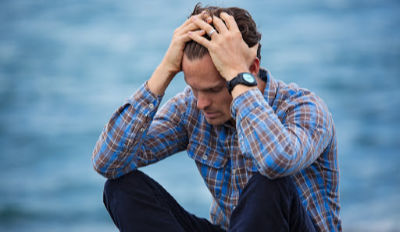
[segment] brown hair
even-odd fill
[[[257,32],[256,24],[249,13],[249,12],[241,8],[235,7],[223,8],[219,7],[211,6],[202,7],[200,3],[198,3],[189,17],[195,15],[199,14],[203,11],[207,11],[210,16],[219,16],[221,12],[225,12],[234,17],[240,31],[243,39],[249,47],[252,47],[258,43],[261,39],[261,33]],[[203,46],[192,40],[186,43],[184,50],[184,54],[188,57],[189,60],[193,60],[198,58],[202,58],[206,54],[208,54],[208,50]],[[261,61],[261,56],[260,52],[261,48],[261,44],[259,44],[257,51],[257,56]],[[210,40],[207,34],[203,36]]]

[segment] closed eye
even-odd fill
[[[192,89],[195,95],[200,91],[200,92],[217,93],[224,89],[225,86],[219,86],[211,88],[201,90],[195,89],[192,87]]]
[[[207,90],[207,92],[211,92],[216,93],[221,91],[226,86],[216,86],[218,87],[211,88]]]

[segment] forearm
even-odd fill
[[[245,154],[252,157],[256,161],[259,171],[270,178],[275,178],[290,175],[303,169],[315,161],[329,142],[330,134],[331,122],[328,118],[326,119],[318,113],[321,109],[316,109],[316,105],[312,103],[306,104],[298,104],[300,108],[296,108],[293,102],[293,108],[280,110],[277,115],[260,94],[255,91],[244,94],[247,96],[239,96],[238,101],[235,102],[237,128],[241,151]]]
[[[156,112],[159,103],[161,99],[154,96],[143,87],[136,92],[128,101],[125,105],[121,106],[113,115],[106,126],[104,128],[100,137],[96,144],[92,157],[94,167],[97,172],[108,178],[115,178],[132,169],[139,165],[138,160],[138,155],[143,138],[147,131]],[[128,167],[125,171],[124,169]]]
[[[192,31],[198,35],[204,35],[205,32],[199,29],[189,18],[179,27],[175,31],[169,47],[161,63],[155,70],[147,83],[147,90],[142,89],[130,99],[129,103],[121,107],[113,116],[104,129],[96,145],[93,155],[93,163],[96,170],[101,174],[109,178],[117,177],[137,167],[139,162],[146,163],[151,163],[183,148],[185,142],[183,135],[184,133],[181,127],[179,112],[172,111],[168,113],[176,113],[174,120],[169,117],[152,121],[162,97],[166,89],[176,74],[181,71],[181,65],[185,43],[191,40],[187,32]],[[202,13],[193,17],[205,18],[205,14]],[[175,130],[181,132],[174,135],[170,132]],[[171,143],[171,141],[177,141],[180,143]],[[146,94],[152,96],[143,97]],[[147,130],[152,131],[147,134]],[[174,109],[174,105],[170,106]]]
[[[165,65],[163,61],[155,70],[150,78],[147,83],[147,85],[149,89],[154,95],[158,96],[162,96],[173,78],[176,74],[176,71],[170,70],[168,69],[167,65]]]
[[[193,16],[184,23],[174,31],[173,37],[170,44],[168,49],[161,63],[156,69],[152,75],[148,82],[148,86],[151,92],[158,96],[163,95],[166,89],[173,78],[178,72],[182,71],[182,65],[183,51],[186,43],[191,40],[187,33],[190,31],[197,35],[202,36],[205,32],[201,30],[198,30],[198,26],[197,26],[192,22],[191,18],[196,17],[204,20],[207,16],[203,13]]]

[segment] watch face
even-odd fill
[[[243,79],[247,82],[252,84],[256,82],[255,78],[254,77],[254,76],[249,73],[244,73],[243,75]]]

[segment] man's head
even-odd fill
[[[204,11],[208,13],[209,16],[215,16],[219,17],[221,12],[225,12],[233,16],[235,20],[242,35],[243,39],[249,47],[252,47],[261,41],[261,34],[257,30],[256,24],[249,13],[249,12],[243,9],[235,7],[224,8],[212,6],[203,7],[199,4],[197,4],[194,9],[190,16],[197,15]],[[202,58],[206,54],[208,54],[208,49],[194,41],[190,41],[186,43],[184,50],[184,54],[191,60],[198,58]],[[261,56],[260,52],[261,48],[261,44],[259,44],[257,51],[257,56],[261,61]],[[209,39],[207,35],[204,36]]]
[[[186,83],[191,87],[194,95],[197,99],[197,108],[202,111],[208,123],[215,125],[221,125],[231,119],[230,106],[232,101],[232,97],[229,93],[226,87],[226,81],[217,70],[206,48],[194,41],[186,42],[184,50],[184,54],[182,62],[182,69],[184,73]],[[207,7],[203,8],[198,4],[191,15],[199,15],[202,11],[206,11],[211,16],[219,16],[221,12],[225,12],[233,16],[242,35],[242,38],[250,48],[258,44],[261,38],[261,34],[257,31],[255,23],[248,12],[243,9],[233,7],[229,8]],[[260,59],[260,44],[257,51],[257,58]]]

